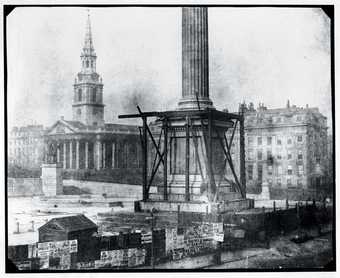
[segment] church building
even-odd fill
[[[73,88],[73,99],[72,108],[73,116],[72,120],[67,120],[62,117],[53,125],[49,128],[45,134],[45,152],[51,149],[55,149],[55,160],[62,165],[66,177],[68,172],[73,177],[88,177],[88,173],[94,174],[99,172],[108,171],[108,176],[112,176],[110,170],[123,169],[140,168],[140,142],[138,126],[107,123],[104,120],[103,85],[102,79],[96,71],[96,66],[97,58],[93,44],[91,29],[90,17],[88,16],[86,25],[86,29],[84,45],[81,52],[81,70],[76,76]]]

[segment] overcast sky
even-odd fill
[[[287,99],[298,106],[318,107],[323,114],[328,117],[328,125],[331,125],[330,44],[330,21],[321,9],[300,8],[208,8],[209,20],[210,96],[216,108],[236,111],[239,103],[243,101],[257,103],[262,102],[269,108],[285,107]],[[97,72],[102,76],[104,85],[105,118],[106,122],[124,123],[116,117],[123,113],[136,113],[135,106],[137,102],[143,110],[156,110],[175,109],[181,94],[181,8],[126,8],[91,8],[90,12],[94,45],[97,55]],[[8,79],[8,114],[9,126],[36,123],[50,126],[62,115],[67,119],[72,119],[72,102],[74,78],[80,70],[80,54],[84,39],[87,8],[47,8],[32,7],[28,8],[16,8],[7,19]]]

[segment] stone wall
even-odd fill
[[[91,181],[73,180],[63,180],[64,188],[65,193],[65,187],[74,187],[80,189],[83,193],[100,195],[105,194],[109,197],[126,197],[136,199],[142,199],[142,186],[140,185],[120,184],[116,183],[98,182]],[[150,190],[155,192],[155,188],[151,188]]]
[[[8,178],[7,181],[8,197],[12,197],[27,196],[41,195],[43,194],[42,189],[42,183],[40,178]]]

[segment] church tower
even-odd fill
[[[102,80],[98,73],[96,73],[96,59],[97,57],[93,45],[90,20],[90,16],[88,15],[86,26],[85,40],[81,55],[81,72],[78,73],[75,79],[74,88],[74,95],[72,107],[73,111],[73,120],[78,121],[86,125],[93,126],[104,126],[104,115],[103,92],[103,87]]]

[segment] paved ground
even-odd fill
[[[260,249],[255,252],[249,250],[247,259],[247,250],[243,251],[241,257],[232,261],[224,261],[220,266],[212,265],[205,268],[208,269],[269,269],[278,270],[302,268],[308,268],[323,269],[333,260],[332,247],[332,240],[331,233],[327,234],[300,244],[296,244],[289,240],[291,237],[281,237],[270,243],[270,249]]]

